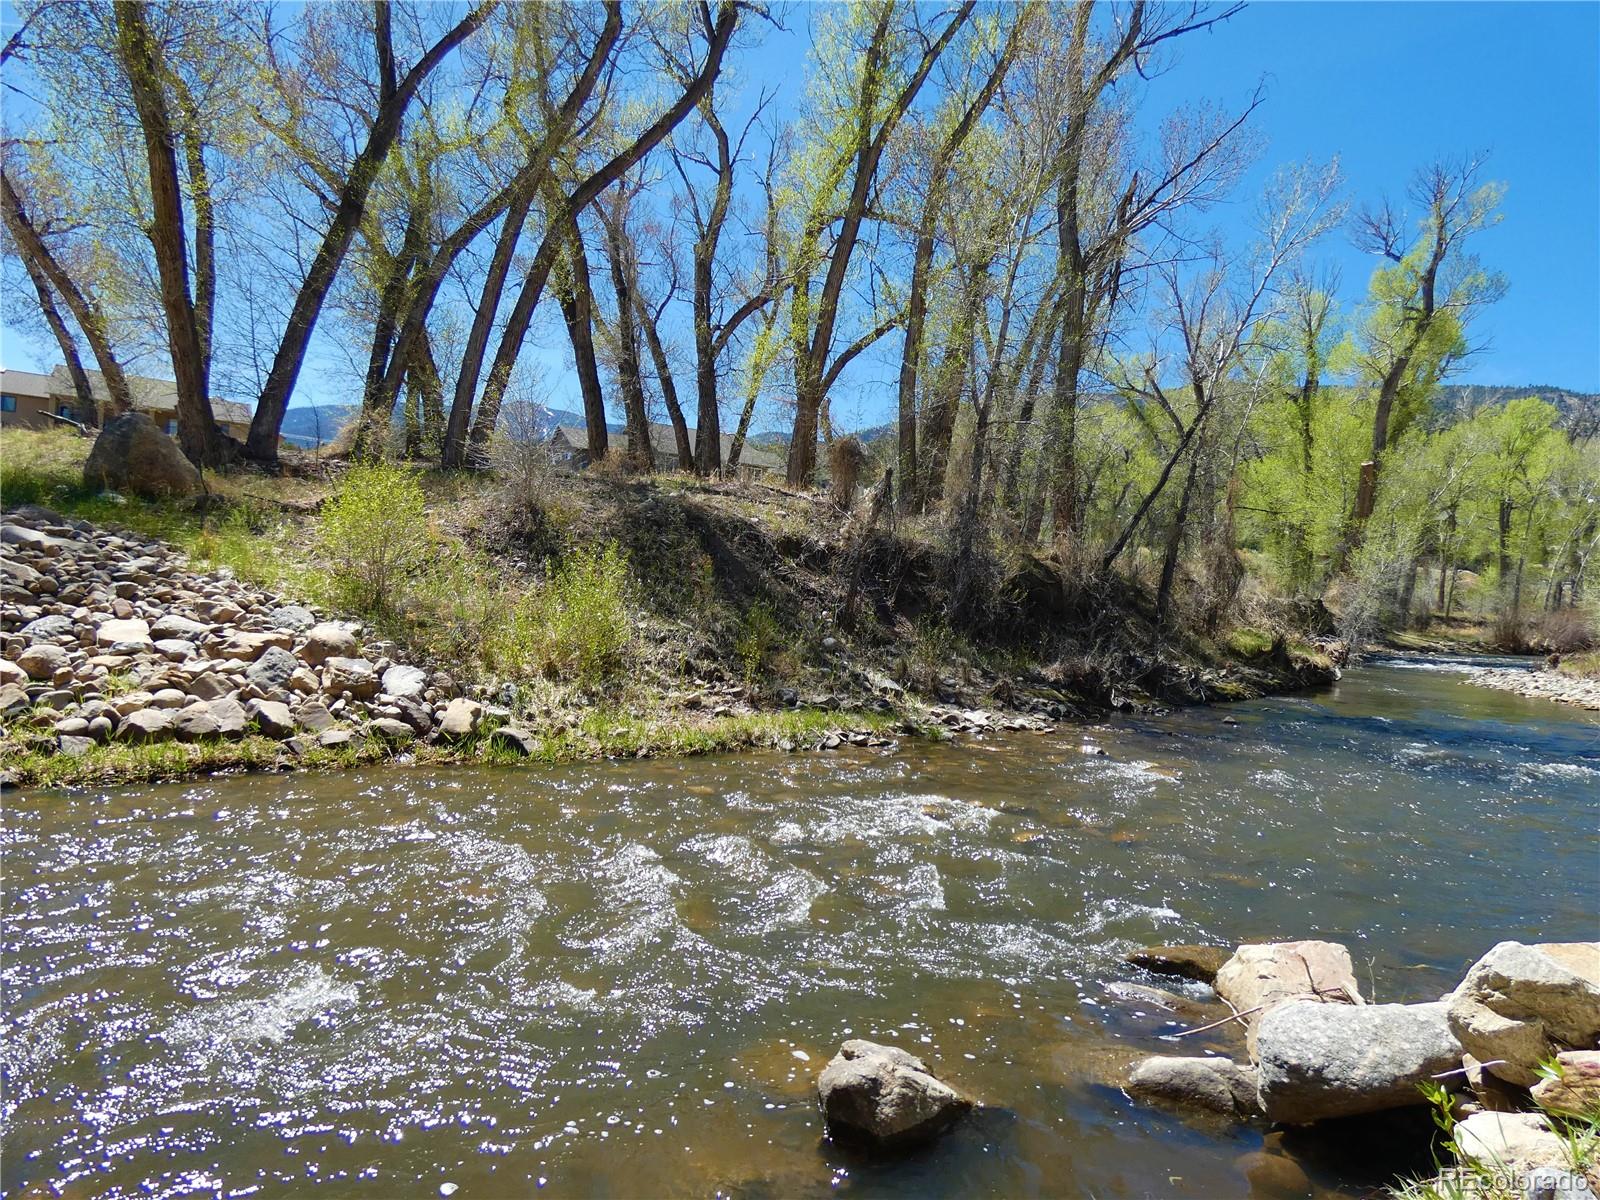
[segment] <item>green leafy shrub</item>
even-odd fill
[[[770,605],[759,600],[745,611],[735,643],[735,651],[747,680],[754,680],[765,671],[783,640],[783,631]]]
[[[412,584],[428,563],[432,539],[427,522],[423,492],[412,471],[376,461],[351,467],[338,492],[326,502],[317,524],[317,547],[328,563],[329,600],[341,607],[376,618],[395,614]]]
[[[614,675],[625,663],[631,639],[628,560],[615,543],[607,542],[597,547],[574,550],[553,570],[546,585],[530,598],[518,620],[525,633],[519,637],[533,649],[548,674],[592,684]]]

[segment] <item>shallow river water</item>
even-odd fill
[[[774,754],[540,770],[379,770],[339,776],[259,776],[105,792],[8,796],[4,816],[3,1191],[8,1196],[856,1196],[1265,1196],[1366,1194],[1396,1164],[1261,1130],[1206,1127],[1131,1104],[1116,1083],[1138,1053],[1198,1051],[1160,1040],[1212,1010],[1167,1012],[1122,985],[1162,983],[1120,963],[1143,943],[1324,937],[1349,944],[1365,987],[1385,1001],[1436,998],[1494,941],[1593,939],[1600,910],[1600,725],[1580,711],[1466,685],[1447,661],[1370,664],[1316,694],[956,745],[797,756]],[[902,1044],[993,1106],[931,1150],[898,1163],[867,1162],[823,1140],[812,1080],[840,1040],[853,1034]]]

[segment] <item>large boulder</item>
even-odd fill
[[[1290,999],[1319,998],[1363,1004],[1348,950],[1344,946],[1324,941],[1304,940],[1300,941],[1243,945],[1217,970],[1214,985],[1217,992],[1241,1013],[1275,1005]]]
[[[292,675],[299,666],[299,661],[292,653],[280,646],[268,645],[245,671],[246,678],[264,691],[272,691],[286,687]]]
[[[427,673],[418,667],[406,665],[394,665],[384,671],[381,680],[381,692],[395,697],[416,699],[422,696],[427,686]]]
[[[1276,1005],[1263,1015],[1256,1029],[1255,1050],[1263,1111],[1270,1120],[1295,1125],[1425,1103],[1417,1085],[1460,1065],[1461,1048],[1450,1029],[1444,1002],[1411,1005],[1397,1004],[1353,1005],[1295,999]]]
[[[28,647],[17,657],[17,665],[30,679],[48,682],[52,680],[57,672],[70,667],[70,661],[67,652],[60,647],[52,644],[44,643]]]
[[[84,463],[83,476],[86,486],[97,491],[109,490],[154,498],[191,495],[200,490],[201,482],[199,472],[184,456],[176,443],[164,433],[148,415],[131,411],[106,422]]]
[[[96,644],[103,647],[123,647],[135,650],[151,650],[153,646],[149,625],[145,620],[138,618],[112,618],[100,622],[96,628],[95,637]]]
[[[159,708],[142,708],[124,715],[117,729],[116,736],[121,741],[136,743],[147,743],[165,740],[172,735],[173,715],[171,710]]]
[[[1579,1116],[1600,1111],[1600,1051],[1567,1051],[1557,1054],[1555,1064],[1558,1074],[1541,1079],[1531,1090],[1532,1098],[1545,1111],[1558,1114]]]
[[[1594,1049],[1600,1036],[1600,942],[1528,944],[1509,941],[1497,944],[1472,967],[1448,1001],[1449,1023],[1461,1046],[1499,1078],[1522,1087],[1532,1087],[1539,1079],[1535,1066],[1561,1049]]]
[[[473,700],[457,697],[446,705],[439,724],[439,739],[450,742],[463,740],[475,734],[483,715],[483,707]]]
[[[865,1141],[886,1149],[904,1148],[930,1139],[947,1129],[974,1106],[972,1100],[936,1077],[920,1059],[901,1049],[854,1038],[845,1042],[818,1078],[818,1088],[826,1124],[833,1134]]]
[[[1134,1067],[1127,1085],[1127,1092],[1137,1099],[1188,1108],[1196,1108],[1231,1117],[1246,1117],[1259,1112],[1258,1082],[1254,1072],[1226,1058],[1155,1056],[1143,1060]]]

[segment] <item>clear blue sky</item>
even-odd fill
[[[1503,222],[1477,242],[1484,263],[1508,276],[1511,291],[1483,318],[1476,335],[1488,345],[1465,369],[1461,381],[1491,384],[1547,384],[1600,392],[1600,3],[1303,3],[1280,1],[1254,4],[1219,29],[1184,40],[1177,61],[1152,91],[1157,109],[1206,92],[1239,102],[1259,78],[1268,90],[1255,122],[1269,142],[1255,186],[1273,166],[1308,157],[1340,156],[1351,200],[1359,202],[1390,193],[1400,198],[1409,173],[1435,157],[1488,150],[1487,176],[1507,184]],[[1374,264],[1340,237],[1323,244],[1318,255],[1338,261],[1351,300],[1360,297]]]
[[[1438,156],[1489,150],[1488,176],[1506,183],[1505,221],[1478,241],[1481,257],[1510,280],[1510,293],[1483,318],[1475,333],[1485,345],[1458,380],[1490,384],[1544,384],[1600,392],[1600,3],[1331,3],[1270,0],[1254,4],[1217,29],[1181,39],[1148,94],[1151,121],[1178,106],[1205,100],[1241,105],[1259,82],[1267,88],[1255,125],[1267,144],[1260,165],[1239,189],[1237,203],[1211,214],[1224,228],[1241,221],[1265,177],[1282,163],[1340,155],[1352,202],[1401,195],[1412,171]],[[744,92],[776,85],[780,113],[798,101],[813,9],[802,4],[787,11],[787,33],[769,32],[760,48],[738,56]],[[886,420],[893,398],[880,386],[893,372],[869,355],[858,363],[849,396],[836,398],[836,415],[845,425]],[[580,407],[559,337],[524,351],[546,370],[549,402],[559,407]],[[1374,263],[1336,235],[1317,252],[1340,265],[1347,300],[1359,299]],[[24,341],[7,326],[0,333],[0,363],[45,371],[58,359],[52,344]],[[347,376],[336,383],[317,368],[315,352],[301,378],[296,403],[349,402]],[[16,20],[10,0],[0,0],[0,24],[9,30]],[[7,307],[31,299],[11,294]],[[886,340],[878,358],[894,353]]]

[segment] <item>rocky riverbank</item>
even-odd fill
[[[1471,1172],[1503,1171],[1525,1180],[1543,1171],[1575,1198],[1600,1188],[1600,1163],[1567,1126],[1575,1118],[1591,1127],[1600,1108],[1600,943],[1497,944],[1470,968],[1458,986],[1434,1002],[1408,1004],[1375,1003],[1362,994],[1347,948],[1320,940],[1240,946],[1217,967],[1218,950],[1207,947],[1159,947],[1130,957],[1130,962],[1153,972],[1207,981],[1216,992],[1218,1016],[1177,1034],[1174,1040],[1220,1028],[1243,1029],[1244,1063],[1223,1055],[1155,1056],[1135,1063],[1125,1082],[1126,1091],[1137,1100],[1239,1120],[1301,1126],[1428,1104],[1431,1097],[1443,1105],[1459,1170]]]
[[[540,729],[534,719],[481,690],[471,696],[446,671],[404,660],[396,647],[357,621],[332,619],[314,606],[244,584],[226,572],[194,572],[181,554],[161,542],[24,505],[0,521],[0,637],[0,769],[9,783],[113,781],[172,776],[237,767],[340,766],[402,755],[434,762],[468,758],[581,757],[581,731]],[[737,725],[736,697],[700,696],[707,739],[827,748],[850,744],[889,744],[882,732],[894,722],[883,712],[790,713],[764,724],[753,719]],[[933,718],[969,728],[976,718],[939,712]],[[705,748],[678,731],[665,747]],[[1008,729],[1043,725],[1013,717]]]
[[[0,581],[0,777],[14,784],[110,783],[245,768],[344,766],[394,757],[433,762],[688,753],[766,746],[787,750],[891,745],[895,734],[973,735],[1053,729],[1059,721],[1110,710],[1152,711],[1174,690],[1200,698],[1240,698],[1315,684],[1337,675],[1335,666],[1275,647],[1256,662],[1183,670],[1153,658],[1143,680],[1113,686],[1096,677],[1080,689],[1064,674],[1034,667],[1012,678],[967,665],[964,679],[942,678],[936,696],[915,696],[869,660],[856,662],[834,638],[823,639],[828,688],[755,688],[724,669],[624,710],[550,711],[527,703],[513,682],[463,684],[437,664],[417,661],[361,623],[321,611],[310,602],[243,583],[226,571],[195,571],[180,552],[158,540],[25,504],[3,516],[4,574]]]
[[[1587,710],[1600,712],[1600,680],[1562,673],[1558,670],[1544,669],[1527,670],[1514,668],[1493,667],[1475,670],[1465,677],[1467,682],[1476,686],[1491,688],[1530,698],[1546,699],[1577,706]]]

